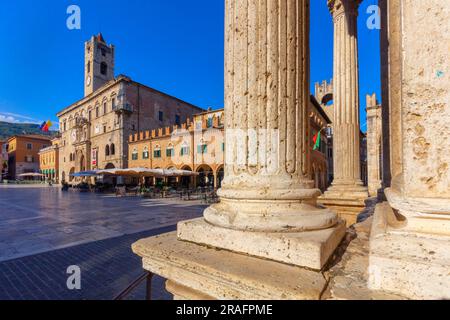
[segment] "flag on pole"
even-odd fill
[[[321,140],[321,131],[319,131],[313,138],[314,146],[313,150],[318,150],[320,148]]]
[[[49,119],[48,121],[43,123],[40,127],[41,131],[46,132],[48,132],[53,124],[52,123]]]

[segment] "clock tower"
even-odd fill
[[[115,52],[115,47],[112,45],[108,45],[104,39],[101,33],[93,37],[85,43],[85,75],[84,80],[85,82],[84,87],[85,96],[87,96],[94,92],[106,83],[114,78]]]

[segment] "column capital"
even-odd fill
[[[358,16],[358,10],[360,3],[361,5],[362,0],[327,0],[328,6],[329,9],[334,19],[340,16],[345,13],[354,15]]]

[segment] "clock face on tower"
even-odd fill
[[[91,78],[89,75],[86,81],[87,85],[89,86],[91,83]]]

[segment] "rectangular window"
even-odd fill
[[[155,150],[154,153],[154,158],[161,158],[161,150]]]
[[[132,153],[132,160],[138,160],[138,153],[136,152],[137,153]]]
[[[198,154],[206,154],[207,152],[207,145],[205,144],[201,145],[198,145]]]
[[[163,121],[164,119],[164,113],[161,111],[160,110],[158,115],[159,121]]]
[[[173,157],[175,153],[173,148],[168,148],[170,149],[166,149],[166,156],[169,157]]]
[[[186,147],[182,147],[180,153],[181,156],[189,155],[190,153],[189,147],[185,146]]]
[[[96,107],[96,118],[100,117],[99,116],[99,109],[100,108]]]
[[[213,118],[208,118],[207,123],[207,128],[211,128],[213,125]]]
[[[221,146],[222,153],[223,152],[225,151],[225,143],[222,143]]]
[[[149,152],[148,151],[144,151],[143,154],[143,159],[149,159]]]
[[[32,150],[32,144],[31,143],[27,143],[27,150]]]
[[[112,110],[115,110],[116,104],[116,100],[114,97],[112,100]]]
[[[107,112],[107,106],[106,101],[103,105],[103,114],[106,114]]]
[[[181,124],[180,117],[181,116],[177,115],[175,117],[175,124],[178,126],[182,125]]]

